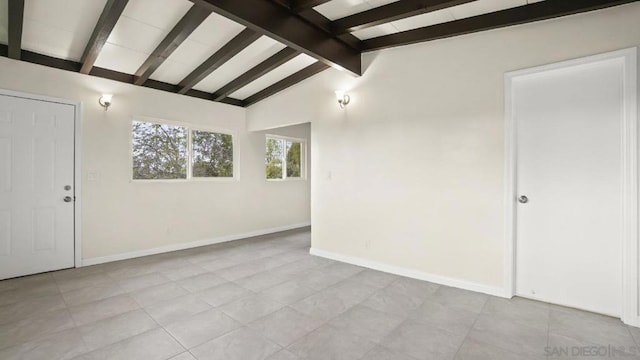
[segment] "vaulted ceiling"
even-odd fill
[[[317,0],[0,0],[0,55],[20,60],[200,98],[240,106],[249,106],[292,85],[331,67],[359,76],[361,72],[361,54],[365,52],[564,16],[633,2],[637,0]]]

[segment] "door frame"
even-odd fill
[[[622,190],[622,219],[622,260],[623,268],[622,275],[623,287],[621,317],[626,324],[640,327],[640,320],[638,275],[640,270],[638,266],[638,184],[638,150],[637,65],[637,47],[620,50],[506,73],[504,78],[505,100],[505,165],[504,180],[505,184],[504,201],[505,206],[504,219],[505,257],[504,272],[505,296],[509,298],[515,296],[516,270],[516,240],[517,154],[517,123],[514,112],[513,95],[513,80],[519,77],[555,70],[567,69],[575,66],[606,61],[618,61],[623,67],[623,118],[621,126],[622,148],[620,154],[621,158],[623,183]]]
[[[82,102],[54,97],[27,93],[4,89],[0,89],[0,95],[8,96],[25,99],[70,105],[74,107],[74,194],[75,198],[74,205],[74,268],[82,267],[82,170],[81,154],[82,144]]]

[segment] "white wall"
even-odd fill
[[[264,166],[264,133],[246,131],[246,109],[135,86],[7,59],[0,57],[0,88],[79,101],[83,102],[82,147],[82,204],[83,260],[132,252],[306,223],[310,222],[310,181],[280,182],[266,182]],[[240,146],[239,181],[233,182],[204,181],[172,183],[162,182],[140,183],[131,181],[131,161],[130,152],[131,121],[136,115],[182,122],[235,131],[237,135],[235,146]],[[309,139],[309,124],[268,132],[283,135]],[[114,93],[113,104],[106,112],[96,103],[101,93]],[[87,173],[94,173],[98,178],[93,182],[87,179]]]
[[[505,72],[640,45],[640,3],[633,4],[558,19],[369,53],[364,56],[366,71],[362,77],[354,78],[334,70],[327,71],[249,108],[249,128],[257,129],[308,121],[312,121],[312,245],[314,249],[345,257],[411,270],[419,274],[487,292],[501,293],[504,281],[504,181],[504,101],[503,78]],[[340,110],[332,92],[337,89],[348,89],[353,101],[345,110]]]

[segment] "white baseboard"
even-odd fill
[[[625,316],[627,317],[623,317],[622,320],[625,324],[635,327],[640,327],[640,317],[636,316]]]
[[[224,236],[211,239],[207,239],[191,242],[174,244],[148,249],[99,257],[83,259],[82,266],[88,266],[140,257],[181,250],[215,244],[237,240],[263,235],[301,228],[311,226],[309,221],[304,223],[294,224],[275,228],[263,229],[245,233]]]
[[[505,289],[500,287],[494,287],[467,281],[428,273],[424,272],[391,265],[362,258],[339,254],[315,248],[311,248],[309,254],[367,268],[402,276],[427,281],[434,283],[491,295],[506,298],[510,298],[511,296],[506,295]]]

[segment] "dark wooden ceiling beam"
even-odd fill
[[[555,18],[615,6],[634,2],[639,0],[548,0],[544,1],[486,14],[435,25],[397,33],[369,39],[363,41],[363,51],[369,51],[439,39],[527,23]]]
[[[234,92],[288,61],[299,55],[300,52],[291,48],[285,48],[280,51],[249,70],[224,86],[218,90],[214,92],[213,97],[214,101],[219,101],[227,97]]]
[[[57,58],[25,50],[23,50],[21,60],[27,62],[67,71],[75,72],[79,72],[82,66],[82,63]],[[116,71],[97,67],[93,67],[89,75],[129,84],[134,84],[134,75],[123,73]],[[177,91],[176,85],[171,84],[150,79],[141,86],[167,92],[174,93]],[[183,95],[213,101],[212,97],[210,93],[196,90],[191,90]],[[219,101],[220,102],[236,106],[245,106],[244,101],[228,97]],[[8,56],[8,46],[0,43],[0,56]]]
[[[85,49],[81,59],[82,67],[80,72],[87,75],[91,70],[109,36],[116,24],[128,2],[128,0],[108,0],[104,8],[96,26]]]
[[[261,0],[190,0],[198,5],[207,6],[217,13],[257,31],[329,65],[338,67],[356,75],[361,75],[361,60],[360,51],[349,46],[344,42],[334,37],[298,16],[293,16],[291,11],[273,1]]]
[[[288,0],[273,0],[273,1],[281,6],[286,7],[284,8],[290,9],[291,7],[291,2]]]
[[[336,36],[331,21],[313,8],[307,9],[297,13],[291,10],[291,3],[287,0],[271,0],[275,3],[286,9],[293,14],[298,16],[310,24],[318,28],[324,32],[329,36],[334,37],[348,46],[359,52],[360,50],[360,44],[361,40],[349,33],[340,34]]]
[[[331,67],[321,62],[317,62],[289,76],[252,95],[244,100],[245,106],[249,106],[300,82],[316,74]]]
[[[179,89],[178,93],[183,94],[188,91],[218,68],[229,60],[246,47],[258,39],[262,35],[248,28],[237,35],[193,71],[178,84]]]
[[[305,10],[311,9],[316,6],[323,4],[330,1],[331,0],[291,0],[289,1],[291,10],[295,12],[301,12]]]
[[[337,36],[333,27],[332,21],[327,18],[323,15],[317,11],[313,9],[309,9],[296,14],[300,17],[309,23],[325,32],[329,36],[334,37],[338,40],[344,43],[348,46],[357,51],[361,51],[361,40],[356,37],[350,33],[338,34]]]
[[[401,19],[425,13],[436,11],[471,2],[476,0],[401,0],[335,20],[333,21],[332,26],[336,34],[342,34],[375,26]]]
[[[13,59],[20,60],[22,48],[22,37],[24,13],[24,0],[12,0],[8,2],[8,57]]]
[[[135,73],[135,85],[142,85],[182,43],[200,24],[210,16],[212,10],[199,7],[194,5],[187,12],[160,43],[153,52]]]

